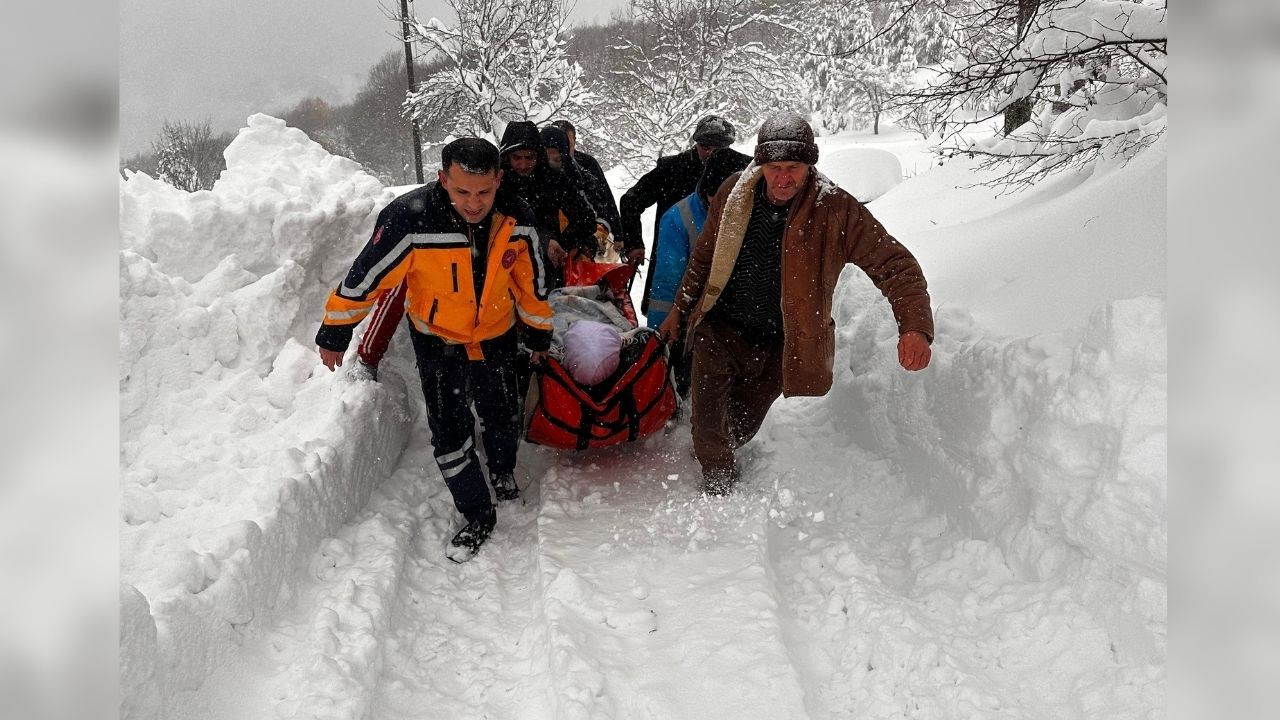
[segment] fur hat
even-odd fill
[[[753,158],[758,166],[773,162],[800,162],[812,165],[818,161],[818,148],[814,140],[814,133],[808,122],[801,115],[791,112],[782,112],[769,117],[760,128]]]
[[[699,120],[691,139],[695,144],[699,144],[716,147],[725,147],[733,144],[736,140],[736,128],[728,120],[716,115],[706,115]]]

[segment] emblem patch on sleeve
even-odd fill
[[[501,264],[504,269],[508,269],[512,267],[516,260],[517,254],[514,249],[507,249],[504,253],[501,259]]]

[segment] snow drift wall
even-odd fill
[[[863,203],[868,203],[878,198],[901,183],[903,179],[902,163],[895,154],[884,149],[872,147],[840,147],[826,150],[820,154],[818,169]]]
[[[377,211],[394,196],[352,162],[330,154],[278,119],[255,114],[226,151],[228,167],[210,192],[185,193],[142,174],[132,174],[120,187],[120,276],[121,322],[120,372],[122,501],[122,579],[121,642],[122,718],[180,717],[179,694],[199,686],[275,609],[282,582],[306,562],[319,542],[364,505],[372,491],[395,464],[407,440],[410,418],[404,386],[355,382],[320,367],[311,344],[325,298],[371,230]]]
[[[1164,297],[1144,295],[1099,306],[1085,327],[1049,335],[1014,339],[988,338],[965,312],[940,311],[931,369],[915,375],[896,366],[896,330],[889,310],[868,281],[849,273],[837,294],[836,318],[839,329],[835,388],[821,402],[839,429],[898,464],[920,494],[971,536],[997,545],[1017,577],[1030,581],[1066,576],[1089,578],[1086,597],[1079,598],[1109,628],[1118,656],[1158,664],[1165,654],[1167,539],[1167,425],[1166,310]]]

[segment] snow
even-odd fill
[[[121,712],[131,719],[506,717],[510,718],[1163,717],[1167,647],[1165,141],[1132,159],[1002,195],[965,159],[934,167],[924,142],[900,131],[820,137],[822,173],[851,190],[863,181],[875,216],[920,258],[933,293],[938,333],[929,370],[908,374],[896,365],[894,322],[886,304],[860,271],[849,269],[836,293],[835,386],[825,398],[780,400],[744,456],[744,488],[730,498],[702,498],[687,423],[635,446],[574,454],[523,445],[518,475],[524,502],[501,506],[496,534],[470,564],[455,566],[442,553],[459,521],[434,463],[410,348],[397,336],[377,383],[323,370],[311,344],[325,292],[336,284],[393,192],[271,117],[255,116],[228,150],[228,170],[212,191],[186,195],[138,174],[121,183]]]
[[[818,168],[839,186],[864,203],[876,200],[901,182],[903,178],[902,162],[891,151],[876,147],[848,147],[832,152],[826,152],[819,156]]]
[[[1051,8],[1035,20],[1031,39],[1023,53],[1031,57],[1041,57],[1078,52],[1109,42],[1128,42],[1137,39],[1163,38],[1167,36],[1167,10],[1164,1],[1152,6],[1114,0],[1084,0]]]
[[[121,639],[142,667],[138,702],[146,704],[177,688],[196,686],[235,649],[241,626],[271,609],[282,582],[281,570],[304,564],[317,543],[358,508],[400,454],[408,429],[401,423],[348,426],[339,421],[345,414],[408,417],[404,388],[380,387],[371,393],[314,379],[313,314],[333,276],[372,227],[375,211],[393,197],[351,162],[330,156],[299,132],[270,117],[253,116],[227,152],[229,167],[211,192],[181,193],[141,174],[121,184],[120,327],[121,580],[145,597],[127,593],[126,613],[140,630]]]

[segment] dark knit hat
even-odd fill
[[[751,157],[730,148],[719,148],[712,153],[705,162],[702,174],[699,179],[696,188],[703,201],[708,204],[724,182],[732,175],[745,169],[751,161]]]
[[[753,158],[758,166],[773,162],[800,162],[812,165],[818,161],[818,148],[814,140],[814,133],[810,125],[801,115],[791,112],[782,112],[769,117],[760,128]]]
[[[698,121],[691,140],[695,143],[715,147],[725,147],[733,144],[736,140],[736,128],[728,120],[716,115],[706,115]]]

